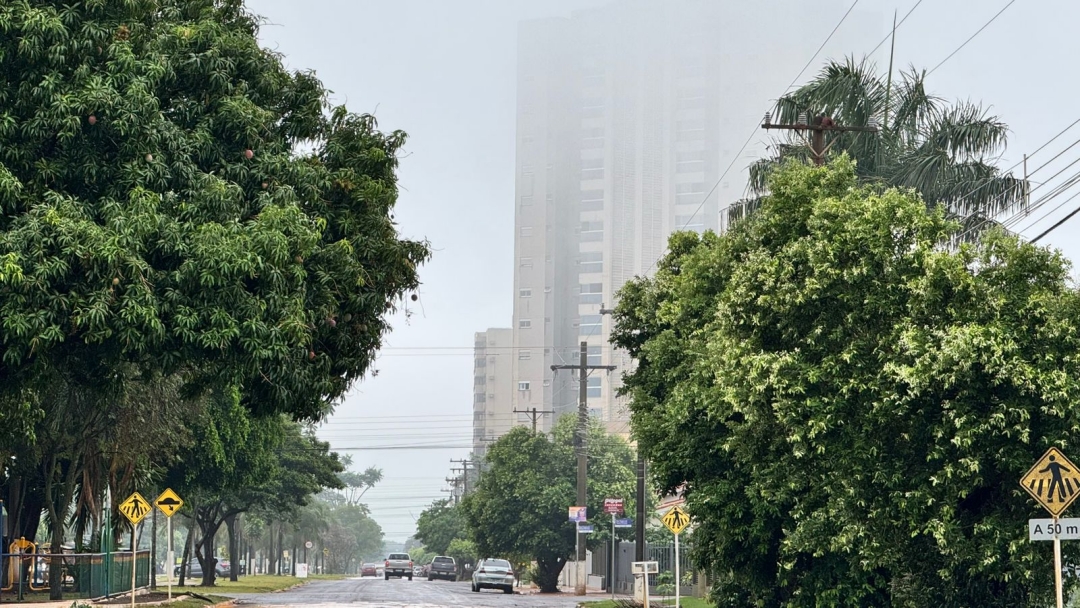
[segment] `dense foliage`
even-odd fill
[[[853,163],[843,158],[819,169],[792,163],[773,175],[761,211],[725,235],[677,233],[654,278],[633,280],[621,291],[614,342],[633,353],[638,366],[625,380],[632,402],[632,430],[663,491],[686,483],[686,499],[697,526],[692,537],[696,559],[716,574],[713,598],[718,606],[805,607],[823,606],[990,607],[1049,605],[1051,546],[1027,541],[1026,520],[1041,511],[1017,484],[1020,477],[1051,444],[1080,457],[1080,298],[1068,278],[1069,266],[1059,254],[998,234],[954,252],[940,245],[958,228],[916,195],[893,190],[878,193],[860,186]],[[1063,544],[1068,564],[1080,558],[1075,545]]]
[[[516,427],[489,447],[485,460],[485,468],[476,489],[463,501],[464,517],[480,555],[505,557],[517,562],[522,556],[537,563],[536,582],[542,591],[556,591],[558,574],[575,549],[575,526],[567,520],[567,509],[576,503],[576,459],[573,442],[577,420],[572,416],[563,416],[556,425],[551,437],[535,433],[523,427]],[[592,517],[601,517],[603,501],[605,497],[624,497],[627,511],[633,512],[635,475],[633,469],[634,456],[628,444],[621,438],[607,435],[600,422],[591,421],[587,434],[589,478],[587,508]],[[604,526],[597,526],[598,533],[590,536],[589,543],[605,542]]]
[[[142,0],[72,3],[20,0],[0,5],[0,376],[9,389],[25,386],[43,367],[130,361],[168,374],[185,368],[207,381],[242,385],[244,404],[261,412],[281,411],[316,418],[366,370],[386,328],[384,314],[396,298],[417,285],[416,267],[429,253],[422,243],[399,240],[390,214],[397,195],[394,171],[403,133],[380,134],[372,117],[350,115],[341,106],[326,114],[326,90],[311,74],[286,72],[279,57],[256,43],[257,22],[237,0]]]
[[[311,72],[288,72],[280,56],[257,45],[258,21],[238,0],[13,0],[0,2],[0,423],[0,460],[5,468],[0,489],[8,497],[14,534],[32,537],[44,509],[52,526],[54,552],[71,534],[79,548],[97,549],[106,494],[117,498],[137,489],[147,493],[168,477],[188,493],[207,543],[223,520],[232,529],[238,510],[273,504],[289,515],[324,487],[338,485],[336,460],[288,420],[319,420],[368,370],[387,329],[387,314],[418,284],[417,267],[430,255],[426,244],[401,238],[394,223],[397,156],[406,135],[380,132],[373,117],[329,106],[326,89]]]

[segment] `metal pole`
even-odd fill
[[[679,608],[680,604],[681,585],[680,570],[679,541],[679,534],[674,534],[674,552],[675,588],[675,608]]]
[[[1055,584],[1056,604],[1056,608],[1064,608],[1063,599],[1061,549],[1059,533],[1055,531],[1055,536],[1053,541],[1054,549]],[[1058,530],[1058,518],[1054,516],[1053,521],[1056,530]]]
[[[168,599],[172,600],[172,583],[174,558],[173,539],[173,535],[171,521],[171,515],[167,519],[167,547],[166,566],[165,566],[168,584]]]
[[[137,525],[132,523],[132,535],[131,544],[132,556],[131,567],[132,571],[131,578],[132,583],[131,592],[131,604],[132,608],[135,608],[136,575],[136,539]]]
[[[645,459],[641,451],[640,445],[637,447],[638,457],[636,472],[636,501],[635,542],[635,561],[641,562],[645,560],[645,550],[646,546],[645,533],[645,507],[646,503],[645,488],[646,466]]]
[[[576,539],[575,544],[575,557],[577,556],[580,550],[580,541],[581,537],[580,528],[580,522],[575,522]],[[579,565],[576,560],[575,565],[575,571],[574,578],[575,590],[578,588],[581,572]]]
[[[616,547],[615,524],[615,514],[614,511],[611,515],[612,521],[612,526],[611,530],[612,534],[611,568],[611,574],[609,582],[609,586],[611,591],[612,601],[615,597],[614,581],[615,577],[615,553]]]
[[[588,344],[583,340],[580,344],[579,393],[579,409],[577,441],[577,500],[579,506],[587,506],[587,442],[586,438],[588,426],[587,398],[588,370]],[[575,588],[575,595],[586,595],[586,586],[582,574],[586,557],[585,545],[579,527],[578,534],[576,558],[578,575]]]

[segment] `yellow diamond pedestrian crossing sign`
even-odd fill
[[[677,505],[668,510],[662,518],[663,523],[672,533],[677,535],[681,533],[690,522],[690,518],[687,512],[681,507]]]
[[[151,504],[137,492],[134,492],[124,501],[119,506],[120,512],[130,521],[132,525],[137,525],[151,510]]]
[[[1054,517],[1059,517],[1080,494],[1080,470],[1059,449],[1051,447],[1021,479],[1021,485],[1030,495]]]

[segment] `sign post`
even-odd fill
[[[131,567],[132,571],[131,578],[131,607],[135,607],[136,580],[137,560],[136,548],[137,536],[137,526],[151,510],[150,504],[138,492],[134,492],[118,506],[120,512],[129,520],[132,530],[131,548],[132,554]]]
[[[582,531],[580,523],[587,521],[587,507],[583,506],[573,506],[568,508],[568,520],[575,523],[575,587],[584,589],[582,582],[583,563],[576,557],[580,551],[580,542]]]
[[[1056,608],[1063,608],[1061,549],[1060,545],[1062,526],[1060,516],[1080,494],[1080,470],[1057,447],[1051,447],[1043,455],[1020,480],[1020,485],[1043,507],[1051,514],[1054,549],[1055,585]],[[1033,536],[1034,527],[1029,520],[1029,539]]]
[[[680,604],[681,584],[679,546],[679,535],[686,527],[690,521],[690,517],[681,506],[675,505],[663,516],[662,520],[665,525],[674,535],[675,603],[675,608],[679,608]]]
[[[612,601],[615,599],[615,591],[614,582],[616,574],[615,564],[616,542],[616,535],[615,531],[616,525],[616,516],[622,514],[623,510],[623,498],[605,498],[604,503],[604,512],[611,515],[611,544],[610,577],[608,581],[608,585],[611,592]]]
[[[646,561],[644,562],[632,562],[631,569],[632,574],[636,577],[641,576],[643,581],[643,604],[644,608],[649,608],[649,584],[648,575],[659,573],[658,562],[654,561]]]
[[[172,590],[173,566],[175,559],[173,545],[173,536],[171,518],[184,504],[183,500],[170,488],[166,488],[155,500],[155,506],[167,517],[167,543],[166,572],[168,584],[168,599],[172,600]]]

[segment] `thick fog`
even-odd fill
[[[909,16],[895,35],[895,69],[929,69],[928,89],[946,99],[968,99],[985,104],[1012,128],[1009,146],[998,162],[1003,167],[1013,166],[1079,117],[1069,102],[1078,92],[1070,65],[1077,52],[1078,3],[1064,0],[1016,1],[965,46],[959,47],[1010,2],[958,0],[863,0],[852,6],[850,0],[669,1],[569,0],[397,0],[389,3],[366,0],[249,0],[249,8],[267,19],[260,38],[294,69],[312,69],[351,111],[374,113],[383,129],[403,129],[410,134],[400,166],[400,195],[396,216],[402,235],[430,239],[435,256],[423,269],[419,299],[397,316],[377,366],[379,374],[359,383],[319,435],[353,456],[356,470],[372,465],[383,468],[385,480],[365,496],[389,540],[402,541],[413,533],[415,518],[431,500],[444,497],[452,459],[466,458],[472,447],[473,332],[511,326],[515,294],[515,183],[520,136],[543,137],[544,133],[520,133],[519,35],[543,20],[578,18],[584,28],[595,27],[597,44],[626,48],[625,62],[615,73],[638,74],[633,67],[667,44],[681,44],[669,27],[681,14],[706,15],[704,44],[719,56],[722,107],[715,151],[734,159],[709,209],[720,209],[743,195],[747,166],[764,153],[773,135],[758,128],[762,116],[808,64],[796,83],[810,79],[830,58],[861,57],[878,46],[871,58],[883,73],[888,64],[890,43],[881,44],[892,26],[894,11]],[[1077,207],[1063,195],[1018,225],[1029,238]],[[1074,257],[1080,254],[1078,217],[1044,239]],[[1031,159],[1031,170],[1080,137],[1079,126]],[[1078,157],[1073,149],[1032,178],[1037,185]],[[605,25],[590,25],[584,16],[597,8]],[[616,90],[641,90],[633,83],[615,83]],[[822,50],[817,49],[844,18]]]

